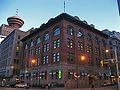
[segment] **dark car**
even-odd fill
[[[58,83],[56,82],[51,82],[50,85],[52,87],[57,87],[58,85]]]
[[[42,88],[46,88],[47,84],[41,84],[40,87]]]

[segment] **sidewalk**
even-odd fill
[[[73,89],[61,88],[52,88],[49,90],[91,90],[91,88],[79,88]],[[98,88],[93,89],[95,90],[117,90],[117,88],[115,87],[102,87]]]
[[[56,88],[44,89],[39,89],[40,90],[91,90],[91,88],[78,88],[72,89],[68,89],[64,87],[62,88]],[[96,88],[93,90],[117,90],[117,86],[109,86],[105,87]],[[38,90],[38,89],[34,89],[34,90]],[[30,89],[29,88],[29,90],[30,90]]]

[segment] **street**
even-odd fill
[[[27,89],[21,88],[10,88],[0,87],[0,90],[47,90],[49,89],[45,89],[35,88],[31,88]],[[59,88],[52,88],[48,90],[91,90],[91,88],[85,88],[73,89]],[[108,87],[104,87],[96,88],[93,90],[117,90],[116,86],[112,86]]]

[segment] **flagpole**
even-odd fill
[[[64,14],[65,12],[65,0],[64,1]]]
[[[120,17],[120,0],[117,0],[118,7],[119,15]]]

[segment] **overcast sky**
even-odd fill
[[[18,11],[18,15],[23,19],[25,24],[23,26],[21,29],[25,31],[26,31],[33,27],[38,28],[42,23],[46,23],[50,18],[53,18],[60,14],[64,12],[64,0],[0,0],[0,25],[4,23],[5,24],[7,24],[7,19],[8,17],[16,15],[16,9],[20,9]],[[81,20],[85,20],[89,23],[87,24],[94,24],[96,28],[97,29],[101,30],[105,29],[109,29],[110,31],[115,30],[120,32],[120,17],[118,13],[118,11],[117,0],[65,0],[66,2],[66,6],[65,4],[66,10],[65,8],[66,12],[67,13],[73,16],[78,16]]]

